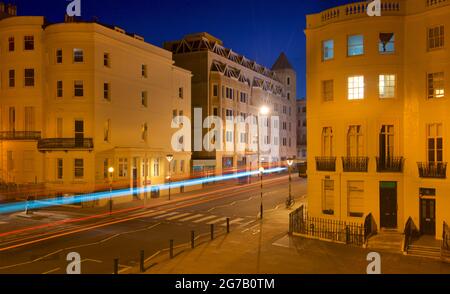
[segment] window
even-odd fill
[[[34,36],[25,36],[24,39],[24,50],[28,51],[29,50],[34,50]]]
[[[110,66],[110,54],[108,53],[104,53],[104,66],[109,68]]]
[[[334,40],[328,40],[323,42],[322,53],[323,54],[322,57],[323,61],[330,60],[334,58]]]
[[[364,87],[365,89],[364,80],[364,76],[354,76],[348,78],[348,99],[351,100],[357,100],[364,99]]]
[[[57,98],[62,98],[63,96],[63,81],[57,81],[57,91],[56,91],[57,93],[56,94]]]
[[[63,138],[63,118],[57,118],[56,125],[56,137],[59,138]]]
[[[74,96],[77,97],[84,97],[84,88],[83,81],[74,81]]]
[[[333,155],[333,132],[331,127],[324,127],[322,133],[322,156],[327,157],[332,157]]]
[[[154,158],[153,171],[153,176],[158,177],[159,177],[160,173],[160,160],[161,159],[157,158],[155,160]]]
[[[394,126],[392,125],[383,125],[381,129],[379,142],[380,150],[379,149],[380,155],[380,159],[384,160],[385,159],[393,158],[394,156]]]
[[[322,91],[323,101],[327,102],[328,101],[333,101],[334,99],[334,81],[332,80],[324,80],[326,81],[322,81]]]
[[[9,52],[11,52],[15,51],[15,41],[14,37],[10,37],[8,40],[8,48]]]
[[[395,37],[394,33],[380,33],[379,36],[379,52],[383,54],[395,53]]]
[[[183,87],[179,87],[178,92],[178,98],[183,99],[184,97],[184,89]]]
[[[15,87],[15,70],[9,70],[9,87]]]
[[[62,64],[63,62],[63,53],[62,49],[57,49],[56,54],[56,63],[58,64]]]
[[[56,165],[57,167],[57,180],[62,180],[63,178],[63,159],[57,159]]]
[[[104,129],[104,142],[110,142],[111,136],[111,120],[109,119],[105,122]]]
[[[351,217],[363,217],[364,215],[364,182],[362,181],[349,181],[348,184],[348,216]]]
[[[427,126],[427,142],[428,162],[443,162],[443,131],[442,124],[431,124]]]
[[[181,160],[180,163],[180,173],[184,173],[185,171],[185,160]]]
[[[25,69],[24,72],[24,83],[25,87],[34,87],[35,83],[35,70],[33,69]]]
[[[82,159],[75,159],[74,162],[74,175],[75,179],[80,179],[84,178],[84,160]]]
[[[103,98],[108,101],[111,101],[110,84],[108,83],[104,83],[103,90]]]
[[[348,56],[354,56],[363,55],[364,53],[364,36],[362,35],[354,35],[348,37]]]
[[[289,87],[291,83],[291,79],[288,75],[287,80],[286,82]]]
[[[141,139],[146,142],[147,142],[148,136],[148,127],[147,123],[145,123],[142,125],[141,132]]]
[[[444,74],[443,72],[440,72],[436,73],[429,73],[427,79],[428,99],[439,98],[443,98],[445,94],[445,87]]]
[[[230,142],[229,143],[233,142],[233,132],[231,131],[226,131],[226,142]]]
[[[15,132],[16,128],[16,114],[15,107],[9,107],[9,121],[8,119],[9,125],[9,131],[11,132]]]
[[[231,99],[233,99],[233,89],[226,87],[226,98]]]
[[[147,91],[143,91],[142,93],[141,91],[141,105],[145,107],[148,107],[148,93]]]
[[[347,138],[347,156],[350,157],[359,157],[364,155],[364,144],[363,139],[364,139],[361,126],[350,126],[348,131]]]
[[[240,95],[240,102],[243,103],[247,103],[247,100],[248,94],[244,92],[241,92]]]
[[[35,131],[35,107],[30,107],[28,106],[24,108],[24,131],[28,132],[32,132]]]
[[[444,26],[434,26],[436,27],[429,28],[428,31],[428,50],[432,50],[439,49],[444,47],[444,42],[445,38],[444,31]]]
[[[218,115],[218,109],[219,108],[215,107],[213,109],[213,115],[217,117]]]
[[[287,139],[285,138],[283,138],[282,143],[283,141],[283,146],[286,147],[287,145]]]
[[[126,158],[119,158],[118,163],[119,161],[118,168],[119,166],[118,176],[121,178],[126,178],[128,175],[128,159]]]
[[[83,63],[84,61],[84,51],[81,49],[76,48],[74,49],[73,50],[73,59],[74,63]]]
[[[213,86],[213,97],[218,97],[218,93],[219,91],[218,86],[219,85],[215,84]]]
[[[323,214],[332,215],[334,215],[334,180],[331,180],[327,179],[322,181],[322,188],[323,186],[322,193],[322,208]]]
[[[227,120],[232,120],[233,118],[233,110],[229,109],[226,109],[225,111],[225,115]]]
[[[141,67],[141,75],[143,78],[147,78],[148,76],[148,70],[147,65],[143,64]]]
[[[104,179],[108,179],[109,177],[109,159],[104,159],[103,164],[103,173],[104,173],[103,175]]]
[[[289,91],[287,94],[287,99],[290,100],[290,96],[291,98]]]
[[[384,99],[385,98],[394,98],[396,93],[396,76],[394,75],[379,75],[379,97]]]

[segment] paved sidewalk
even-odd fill
[[[203,244],[193,250],[188,250],[182,253],[174,259],[157,264],[148,270],[147,274],[366,274],[368,263],[365,259],[370,250],[296,237],[287,236],[288,220],[288,210],[283,208],[278,210],[265,213],[265,219],[247,227],[236,230],[228,235],[220,237],[213,241]],[[389,274],[450,273],[450,265],[437,261],[406,256],[384,252],[379,252],[382,257],[382,273]]]

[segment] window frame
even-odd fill
[[[347,57],[353,57],[364,56],[365,54],[365,39],[364,34],[353,34],[347,36]],[[362,44],[350,45],[350,41],[352,37],[362,37]],[[350,54],[351,47],[352,48],[359,48],[357,47],[362,46],[362,52],[359,54]]]

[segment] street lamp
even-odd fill
[[[261,158],[260,145],[260,123],[261,125],[260,119],[260,115],[265,116],[267,116],[270,112],[270,108],[264,105],[260,107],[257,122],[258,143],[258,163],[260,175],[261,183],[261,198],[260,211],[260,215],[261,221],[263,218],[263,175],[264,169],[262,166]]]
[[[173,161],[174,157],[174,156],[170,154],[166,156],[166,158],[169,164],[169,176],[168,174],[167,178],[169,181],[169,202],[171,199],[171,162]]]
[[[110,214],[112,214],[113,207],[112,192],[112,184],[114,169],[114,167],[109,167],[108,169],[109,175],[110,191],[109,209]]]
[[[291,168],[294,162],[292,159],[288,159],[287,161],[289,174],[289,197],[287,201],[286,206],[288,209],[292,204],[292,200],[291,185],[292,181],[291,172]]]

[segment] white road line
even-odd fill
[[[151,212],[141,215],[141,218],[148,217],[150,217],[162,214],[167,213],[166,211],[149,211]]]
[[[209,216],[202,218],[198,220],[193,221],[193,223],[200,223],[205,221],[210,220],[217,217],[218,216],[216,216],[212,215],[214,216]]]
[[[191,215],[191,213],[185,213],[178,215],[165,219],[170,221],[178,219],[185,217],[189,215]]]
[[[237,218],[231,221],[230,222],[229,224],[231,225],[234,224],[239,223],[243,220],[245,219],[242,218]],[[222,224],[222,226],[226,226],[226,222],[225,224]]]
[[[160,215],[156,217],[153,218],[155,219],[159,219],[171,216],[178,214],[180,213],[177,212],[170,212],[172,213],[168,213],[161,215]]]
[[[61,269],[59,267],[54,269],[53,269],[46,272],[42,273],[43,275],[52,273],[57,271]]]
[[[217,223],[226,221],[227,218],[225,217],[219,217],[219,218],[215,220],[208,223],[207,223],[208,225],[215,224]]]
[[[195,219],[205,216],[202,214],[198,214],[193,216],[192,216],[179,220],[180,222],[184,222]]]

